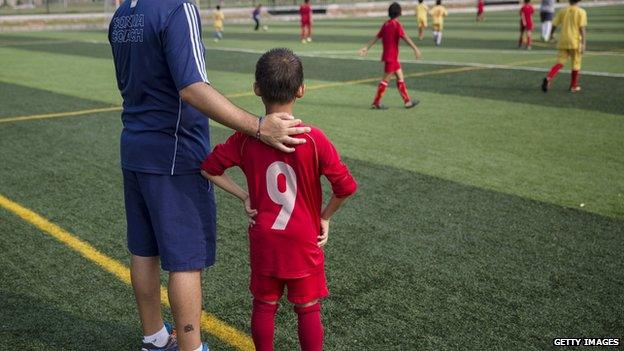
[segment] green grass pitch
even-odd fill
[[[360,191],[335,218],[327,251],[327,270],[331,297],[325,301],[326,350],[550,350],[553,337],[624,337],[624,98],[624,5],[589,9],[588,52],[584,57],[581,94],[568,94],[569,74],[561,71],[548,95],[539,90],[540,81],[555,59],[554,45],[537,43],[532,51],[517,50],[517,12],[486,13],[486,22],[475,24],[473,14],[453,14],[447,19],[442,48],[433,47],[429,32],[422,43],[423,62],[416,63],[404,45],[401,55],[410,93],[422,102],[417,108],[406,111],[392,82],[384,99],[389,111],[369,111],[376,84],[374,79],[357,84],[347,82],[380,76],[379,46],[363,59],[355,53],[377,30],[383,19],[317,20],[313,44],[299,44],[297,23],[269,23],[269,32],[252,33],[250,25],[225,24],[225,40],[214,44],[210,25],[204,24],[208,74],[214,86],[227,95],[251,91],[253,67],[261,51],[278,46],[290,47],[302,55],[307,85],[312,88],[296,106],[296,115],[326,131],[359,181]],[[116,106],[120,104],[110,52],[104,31],[0,33],[0,193],[39,213],[114,258],[128,264],[118,143],[121,126],[119,112],[3,123],[5,118]],[[0,209],[0,340],[5,350],[137,350],[140,332],[131,289],[94,264],[4,209]],[[218,263],[204,273],[204,309],[231,325],[249,334],[250,295],[248,291],[247,243],[243,210],[238,202],[218,190]],[[277,320],[276,349],[296,350],[296,318],[288,304],[283,304]],[[234,102],[255,113],[264,113],[259,99],[252,96],[233,97]],[[212,143],[223,141],[231,131],[212,123]],[[206,333],[211,348],[224,351],[232,348]],[[417,34],[413,16],[401,18],[412,38]],[[471,66],[476,69],[445,73],[440,70]]]

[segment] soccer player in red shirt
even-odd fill
[[[288,300],[295,305],[294,309],[298,316],[298,334],[302,350],[321,351],[323,347],[323,329],[320,317],[320,299],[328,296],[324,267],[324,253],[322,247],[327,243],[330,219],[347,198],[356,192],[357,184],[333,145],[320,129],[312,127],[310,132],[299,136],[306,139],[306,143],[295,147],[295,152],[287,154],[267,146],[257,139],[238,132],[229,137],[225,143],[216,146],[202,164],[202,174],[219,187],[234,195],[242,201],[250,221],[249,230],[251,276],[250,289],[254,299],[251,321],[252,336],[257,351],[273,350],[274,323],[279,301],[285,286],[288,291]],[[256,66],[254,90],[262,99],[267,111],[279,111],[292,114],[294,101],[304,95],[303,68],[300,59],[288,49],[272,49],[261,57]],[[232,181],[224,172],[228,167],[239,166],[246,176],[248,192]],[[327,205],[323,208],[322,189],[320,180],[321,174],[325,176],[331,184],[333,194]]]
[[[416,58],[419,58],[421,54],[418,48],[411,39],[405,32],[402,25],[397,19],[402,14],[401,6],[395,2],[390,5],[388,12],[390,19],[384,23],[376,36],[368,42],[366,46],[359,51],[362,56],[367,54],[369,49],[375,44],[378,39],[382,39],[383,49],[381,60],[384,62],[384,74],[378,86],[371,108],[383,110],[388,108],[380,103],[389,82],[393,74],[397,78],[397,87],[404,102],[405,108],[411,108],[417,105],[419,101],[410,99],[404,80],[404,77],[398,57],[399,53],[399,39],[403,39],[414,51]]]
[[[304,3],[300,7],[299,11],[301,19],[301,40],[304,44],[312,41],[312,9],[309,4],[310,0],[304,0]]]
[[[520,15],[520,35],[518,45],[519,49],[521,47],[524,41],[524,37],[526,34],[526,44],[525,48],[528,50],[531,50],[532,38],[533,22],[532,18],[534,11],[534,7],[530,4],[530,0],[524,0],[524,4],[521,8],[519,13]]]
[[[478,0],[477,3],[477,14],[476,21],[479,22],[484,20],[484,11],[485,1],[483,0]]]

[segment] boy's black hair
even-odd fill
[[[526,4],[530,3],[531,0],[524,0],[525,5]]]
[[[395,2],[391,4],[388,9],[388,14],[391,19],[394,19],[402,15],[402,10],[400,4],[396,2]]]
[[[220,5],[217,5],[216,8],[218,10],[222,9],[221,8]]]
[[[305,2],[306,4],[310,2],[310,0],[304,0],[304,4]]]
[[[421,3],[425,0],[418,0],[419,3]]]
[[[441,0],[436,0],[436,5],[441,5]]]
[[[295,100],[299,87],[303,85],[304,76],[302,64],[298,56],[293,53],[290,49],[284,48],[275,48],[268,51],[261,56],[256,65],[255,78],[257,87],[260,89],[262,97],[267,103],[288,103]]]
[[[576,4],[582,0],[569,0],[569,3],[572,4]]]

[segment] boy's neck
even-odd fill
[[[283,113],[287,113],[292,115],[294,103],[294,101],[291,102],[283,104],[277,103],[266,103],[265,101],[265,108],[266,114],[279,113],[279,112]]]

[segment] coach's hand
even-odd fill
[[[310,127],[296,127],[303,122],[299,119],[295,119],[292,115],[285,113],[272,113],[263,118],[259,125],[259,137],[264,143],[284,152],[294,152],[295,148],[286,145],[296,145],[306,143],[305,139],[290,137],[293,135],[310,132]]]

